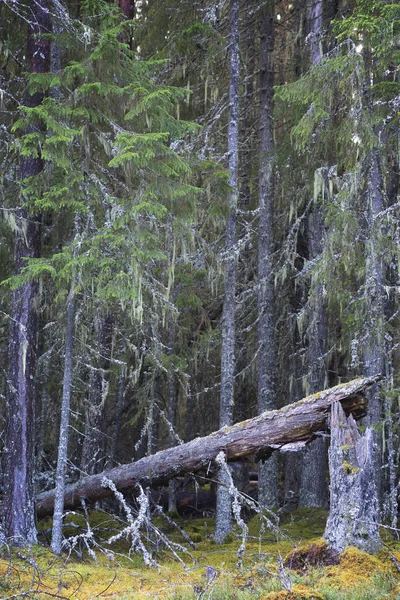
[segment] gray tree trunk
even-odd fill
[[[170,368],[168,374],[168,415],[169,437],[169,446],[172,447],[176,445],[176,438],[174,434],[175,430],[176,422],[177,396],[175,386],[175,376],[172,368]],[[177,513],[176,481],[175,478],[169,481],[168,510],[171,513]],[[168,328],[168,348],[167,352],[170,356],[174,354],[175,338],[175,323],[170,320]]]
[[[274,78],[273,65],[275,1],[267,0],[261,12],[260,69],[260,105],[259,128],[260,143],[259,186],[258,268],[258,414],[276,408],[274,385],[275,357],[275,340],[273,254],[273,196],[274,192],[273,161],[274,146],[273,139],[273,92]],[[275,453],[264,463],[259,465],[259,475],[258,498],[260,505],[267,508],[272,508],[278,506],[278,469],[277,456]]]
[[[310,64],[313,66],[319,63],[323,54],[321,32],[322,34],[323,16],[323,0],[307,0],[307,12],[308,30],[309,30],[307,39],[310,50]]]
[[[365,324],[364,365],[364,374],[368,376],[384,372],[385,364],[384,315],[383,264],[379,249],[380,227],[378,215],[384,210],[383,191],[383,180],[378,155],[378,151],[375,147],[370,154],[368,167],[367,188],[367,205],[365,213],[366,221],[366,248],[367,252],[366,267],[365,297],[368,308],[368,319]],[[379,395],[380,387],[378,383],[369,390],[368,395],[370,408],[364,424],[376,428],[382,421],[383,415],[382,400]],[[383,456],[382,443],[375,430],[376,441],[374,458],[375,462],[374,479],[378,492],[378,498],[382,498],[382,468]]]
[[[35,405],[34,380],[36,372],[38,327],[36,309],[38,286],[36,282],[28,282],[13,292],[10,320],[7,384],[7,420],[5,444],[5,469],[4,478],[5,486],[3,502],[4,533],[11,543],[20,545],[36,543],[37,537],[34,514],[34,498],[33,477],[35,458]],[[51,31],[48,0],[38,0],[30,6],[31,16],[28,26],[28,37],[26,53],[27,71],[33,73],[49,72],[50,50],[49,38],[44,35]],[[14,248],[15,274],[19,274],[25,263],[25,258],[39,258],[41,251],[41,230],[39,217],[29,215],[24,203],[22,184],[19,205],[15,212],[16,235]],[[20,181],[37,175],[43,170],[43,160],[39,157],[22,157],[20,163]],[[44,94],[39,91],[31,95],[27,93],[24,99],[24,105],[32,108],[40,105]],[[25,133],[32,133],[33,125]]]
[[[380,538],[378,525],[379,513],[378,501],[374,479],[374,466],[373,453],[374,437],[372,429],[368,428],[362,437],[359,432],[356,423],[351,415],[347,418],[339,402],[334,402],[332,406],[331,419],[331,443],[329,451],[330,485],[330,510],[325,530],[324,537],[332,548],[340,553],[350,546],[354,546],[365,552],[374,553],[381,549],[382,543]]]
[[[59,441],[55,486],[53,522],[52,531],[51,549],[55,554],[60,555],[62,548],[62,533],[64,506],[65,480],[66,467],[68,456],[69,423],[70,413],[70,403],[72,382],[73,366],[73,348],[74,328],[75,310],[74,287],[72,284],[67,303],[67,317],[65,339],[65,351],[61,413]]]
[[[309,371],[308,380],[309,392],[314,393],[325,388],[327,384],[327,376],[325,358],[328,348],[328,321],[327,304],[322,283],[313,284],[312,295],[314,299],[308,334],[309,343],[307,357]],[[304,452],[302,459],[300,488],[299,493],[299,507],[328,507],[328,485],[327,481],[328,467],[328,446],[325,438],[319,438],[312,442]],[[308,41],[310,50],[310,66],[318,65],[323,55],[321,33],[323,22],[323,0],[307,0]],[[323,249],[324,231],[324,217],[319,203],[315,201],[309,219],[309,260],[314,262],[321,254]]]
[[[242,42],[242,51],[245,57],[244,61],[245,65],[245,78],[243,104],[242,112],[243,112],[241,139],[240,148],[241,146],[240,187],[240,205],[245,209],[249,209],[254,185],[252,181],[252,170],[255,146],[254,134],[255,108],[256,104],[254,96],[255,63],[256,53],[255,49],[256,35],[256,25],[255,18],[256,0],[246,0],[246,16],[248,19],[245,25],[245,31],[244,38]]]
[[[226,227],[225,252],[225,271],[222,325],[221,374],[220,412],[220,427],[232,425],[234,398],[235,357],[235,328],[236,260],[235,248],[236,238],[236,218],[238,199],[238,147],[239,125],[239,0],[230,0],[230,58],[229,91],[228,139],[229,171],[230,175],[229,182],[231,189],[229,208],[229,214]],[[225,484],[226,475],[221,469],[218,475],[222,483],[217,490],[216,527],[215,538],[218,543],[222,543],[231,530],[231,503],[230,496]]]
[[[120,374],[118,382],[117,403],[114,422],[114,428],[112,440],[111,451],[111,462],[114,467],[118,462],[117,458],[118,454],[118,450],[122,420],[122,415],[124,406],[125,384],[126,375],[125,372],[125,367],[124,371]]]

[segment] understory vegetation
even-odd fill
[[[400,596],[400,545],[386,529],[381,532],[386,547],[375,557],[350,547],[338,558],[333,559],[327,552],[327,544],[321,538],[325,526],[326,512],[322,510],[302,509],[281,517],[279,532],[262,527],[257,515],[248,521],[249,530],[242,567],[237,567],[241,533],[234,530],[224,545],[217,545],[213,538],[215,519],[210,517],[188,518],[177,518],[176,523],[190,537],[192,544],[179,531],[170,518],[157,517],[153,521],[153,528],[142,531],[143,541],[149,549],[156,564],[147,567],[139,554],[130,552],[130,543],[125,538],[109,544],[108,540],[127,525],[124,521],[103,511],[75,512],[66,516],[65,533],[71,548],[64,557],[55,557],[47,547],[51,530],[51,519],[42,520],[38,527],[40,545],[22,550],[2,548],[0,563],[0,593],[2,598],[27,596],[45,598],[55,597],[88,600],[95,598],[114,598],[120,600],[136,600],[144,598],[158,598],[168,600],[192,600],[206,598],[217,600],[376,600],[387,598],[395,600]],[[156,529],[167,536],[170,543],[175,545],[176,557],[156,533]]]

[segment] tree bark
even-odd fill
[[[323,284],[312,282],[312,296],[314,300],[311,310],[311,317],[308,332],[308,350],[307,355],[309,371],[308,378],[309,391],[313,394],[327,385],[327,373],[325,359],[328,349],[328,318],[327,301],[324,295]],[[299,494],[299,507],[317,507],[328,508],[328,496],[327,473],[328,466],[327,453],[328,449],[326,439],[320,438],[309,445],[302,456],[301,479]],[[315,67],[320,61],[323,53],[322,48],[321,32],[323,24],[323,0],[307,0],[308,41],[310,50],[310,65]],[[309,261],[315,261],[322,253],[325,234],[324,229],[324,215],[317,199],[315,199],[308,221],[309,229]]]
[[[235,318],[236,286],[236,255],[235,251],[236,235],[236,218],[238,199],[238,158],[239,110],[239,0],[230,0],[230,65],[229,88],[228,145],[229,164],[228,166],[230,175],[229,182],[231,189],[229,207],[229,214],[226,227],[224,296],[222,322],[221,375],[220,412],[220,427],[233,424],[234,388],[235,362]],[[217,491],[216,529],[215,536],[217,543],[222,543],[231,530],[231,503],[229,494],[225,485],[220,485]],[[218,477],[224,483],[224,474],[221,469]]]
[[[220,451],[224,451],[228,460],[239,460],[252,454],[265,457],[275,450],[287,450],[286,445],[301,442],[310,441],[317,432],[326,430],[331,404],[338,400],[347,414],[351,413],[358,417],[363,416],[368,408],[364,391],[381,377],[376,377],[358,379],[315,394],[279,410],[266,412],[261,415],[230,427],[225,427],[210,435],[157,453],[134,462],[96,475],[90,476],[66,487],[64,502],[65,508],[71,509],[80,505],[82,497],[90,503],[112,495],[112,491],[107,487],[103,487],[102,483],[104,476],[112,480],[120,491],[125,492],[132,490],[139,481],[144,485],[156,485],[187,472],[193,472],[209,468]],[[38,495],[36,504],[38,516],[44,516],[52,513],[54,504],[54,490]]]
[[[61,554],[62,546],[62,530],[64,507],[65,473],[68,455],[68,447],[70,407],[73,367],[73,345],[75,312],[74,285],[72,285],[67,303],[67,318],[65,338],[65,353],[63,383],[63,389],[61,409],[60,431],[56,474],[55,501],[53,520],[51,548],[54,553],[58,555]]]
[[[7,391],[7,419],[5,453],[5,489],[3,506],[4,526],[4,533],[15,544],[21,545],[35,543],[37,539],[34,517],[34,495],[33,482],[35,438],[34,379],[36,371],[38,323],[35,303],[38,292],[38,283],[28,282],[14,291],[12,297],[12,303],[8,358]],[[27,70],[32,73],[43,73],[49,71],[50,53],[50,40],[44,36],[51,31],[48,0],[38,0],[30,5],[31,16],[28,27],[28,38],[26,54]],[[27,258],[39,258],[41,250],[41,234],[40,219],[29,214],[25,204],[22,185],[19,206],[15,212],[16,234],[14,252],[15,274],[19,274]],[[20,167],[20,182],[37,175],[44,169],[41,157],[28,157],[21,158]],[[39,91],[32,95],[26,94],[24,101],[25,106],[32,108],[40,105],[44,94]],[[32,125],[25,133],[33,133]]]
[[[258,410],[259,414],[265,411],[274,409],[276,405],[274,386],[275,355],[274,287],[273,266],[273,196],[274,192],[273,161],[274,146],[273,137],[273,88],[274,82],[273,61],[274,39],[274,16],[275,4],[273,0],[267,0],[261,14],[260,75],[260,110],[259,133],[260,137],[259,192],[258,262]],[[259,504],[267,509],[278,506],[278,472],[277,455],[273,455],[269,460],[259,466]]]
[[[340,553],[350,546],[354,546],[365,552],[374,553],[381,549],[382,545],[379,534],[378,516],[379,512],[378,500],[374,480],[373,448],[374,438],[372,429],[368,428],[362,437],[359,432],[356,424],[352,416],[346,417],[340,403],[334,401],[332,405],[331,420],[331,443],[329,451],[330,480],[330,510],[324,537],[333,549]]]

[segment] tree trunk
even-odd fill
[[[33,476],[35,457],[34,429],[35,425],[34,396],[34,379],[36,371],[38,330],[36,308],[35,304],[38,291],[38,283],[28,282],[13,292],[8,357],[7,394],[6,459],[5,473],[4,514],[5,534],[15,544],[31,544],[36,542],[36,530],[34,518],[34,501]],[[28,27],[28,40],[26,54],[28,72],[35,73],[43,73],[49,70],[50,39],[42,35],[50,32],[49,7],[49,0],[38,0],[30,5],[31,16]],[[15,215],[16,227],[16,235],[14,252],[15,274],[19,274],[25,263],[25,258],[39,258],[41,250],[41,234],[40,219],[29,214],[24,204],[23,189],[21,185],[21,194]],[[44,169],[41,157],[22,157],[20,164],[20,182],[37,175]],[[42,92],[37,92],[31,96],[27,94],[24,101],[25,106],[32,108],[41,104],[43,97]],[[25,133],[33,133],[31,126]]]
[[[367,405],[364,392],[366,388],[374,384],[380,377],[376,376],[368,379],[358,379],[314,395],[276,411],[266,412],[261,415],[230,427],[225,427],[210,435],[157,453],[130,464],[115,468],[106,472],[90,476],[66,487],[64,506],[69,509],[79,506],[83,496],[89,503],[111,496],[113,492],[107,486],[103,486],[104,476],[112,480],[120,491],[125,492],[132,490],[139,481],[144,485],[157,485],[181,474],[209,468],[220,451],[224,451],[228,460],[239,460],[252,454],[267,456],[272,452],[279,449],[286,450],[285,445],[308,441],[318,432],[326,429],[332,402],[339,401],[347,414],[352,413],[358,417],[366,413]],[[41,493],[37,498],[37,509],[38,517],[51,514],[54,504],[54,491]]]
[[[111,462],[113,466],[119,463],[118,459],[117,461],[120,435],[122,423],[122,416],[124,407],[126,372],[125,366],[118,379],[117,405],[114,419],[114,427],[112,439],[111,452]]]
[[[175,378],[172,364],[170,367],[167,378],[168,380],[168,416],[169,438],[169,446],[172,447],[176,445],[176,438],[175,434],[177,402],[177,396],[175,386]],[[176,480],[172,478],[169,482],[169,492],[168,511],[171,513],[176,513],[177,509],[176,498]],[[168,326],[168,347],[167,352],[169,356],[174,355],[175,337],[175,323],[170,319]]]
[[[260,77],[260,112],[259,133],[260,137],[259,192],[258,264],[258,409],[259,415],[266,410],[273,410],[276,406],[274,387],[275,355],[274,288],[273,265],[273,196],[274,192],[273,173],[273,154],[274,150],[273,135],[273,88],[274,82],[273,61],[274,39],[274,0],[267,0],[261,14]],[[278,470],[277,455],[273,455],[269,460],[259,466],[259,501],[261,506],[269,508],[278,506]]]
[[[325,359],[328,349],[328,322],[327,301],[324,295],[323,285],[319,283],[312,283],[312,296],[314,300],[311,310],[311,319],[308,330],[308,351],[307,355],[309,372],[308,379],[309,391],[313,393],[325,388],[327,384],[327,375]],[[299,495],[299,507],[328,507],[328,492],[327,477],[328,463],[327,456],[328,446],[325,438],[319,438],[307,447],[302,457],[301,476]],[[320,62],[322,55],[322,48],[321,31],[323,23],[323,0],[308,0],[307,15],[309,33],[308,37],[310,52],[310,65],[314,66]],[[317,260],[323,251],[324,229],[324,218],[321,207],[316,197],[309,218],[309,262]]]
[[[339,402],[333,402],[331,412],[331,443],[329,451],[330,481],[330,511],[325,530],[324,537],[333,549],[340,553],[350,546],[354,546],[365,552],[375,553],[383,546],[379,536],[378,516],[379,512],[378,502],[374,478],[373,443],[374,438],[372,429],[368,428],[362,437],[359,432],[356,423],[351,415],[347,419]]]
[[[367,188],[366,227],[366,242],[367,250],[365,282],[365,296],[368,307],[368,320],[365,324],[364,374],[368,376],[374,373],[383,372],[385,360],[384,316],[383,263],[379,248],[380,244],[380,223],[378,215],[384,210],[382,175],[378,155],[378,151],[375,147],[370,153],[368,169]],[[379,386],[375,385],[368,391],[369,397],[370,409],[365,421],[365,425],[375,427],[380,425],[383,416],[382,401],[379,395]],[[374,480],[377,488],[378,498],[382,498],[382,442],[376,438]]]
[[[225,273],[222,324],[221,375],[220,412],[220,427],[233,424],[234,390],[235,360],[235,328],[236,260],[235,248],[236,238],[236,218],[238,198],[238,146],[239,122],[239,0],[230,0],[230,58],[228,136],[229,171],[230,175],[229,182],[231,189],[229,208],[229,214],[226,227],[225,254]],[[217,543],[222,543],[231,530],[231,519],[230,496],[225,485],[220,485],[217,491],[216,529],[215,536]],[[217,477],[223,479],[224,475],[222,470]]]
[[[61,554],[62,546],[62,530],[64,507],[65,473],[68,454],[68,443],[70,408],[70,402],[72,382],[73,366],[73,348],[74,328],[75,310],[74,287],[72,284],[67,303],[67,318],[65,338],[65,353],[63,383],[63,389],[61,409],[60,431],[56,475],[56,479],[52,535],[51,547],[53,552],[58,555]]]

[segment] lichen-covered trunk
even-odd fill
[[[171,365],[168,374],[168,415],[169,437],[169,447],[176,445],[176,436],[175,432],[176,420],[177,396],[175,386],[175,376]],[[174,514],[177,510],[176,497],[176,480],[172,478],[169,483],[168,511]],[[168,328],[168,346],[167,353],[170,357],[174,353],[175,337],[175,323],[170,320]]]
[[[85,434],[82,452],[81,469],[83,473],[92,474],[102,470],[103,466],[104,456],[103,420],[105,403],[108,395],[108,390],[109,386],[108,375],[112,351],[113,323],[113,318],[109,315],[97,314],[98,340],[98,355],[97,359],[94,363],[93,373],[90,381],[87,406],[86,411]]]
[[[225,272],[222,323],[221,374],[220,411],[220,427],[232,424],[234,399],[235,351],[235,313],[236,291],[236,255],[235,251],[236,237],[236,218],[238,198],[238,146],[239,124],[239,0],[230,0],[230,50],[228,134],[229,176],[230,193],[229,212],[226,228],[225,251]],[[231,530],[231,519],[230,496],[225,486],[224,474],[221,470],[220,474],[223,485],[219,486],[217,494],[216,529],[215,538],[218,543],[222,543]]]
[[[311,293],[314,300],[311,307],[310,323],[308,329],[308,344],[307,361],[309,370],[307,380],[309,391],[313,393],[325,388],[327,384],[327,372],[325,363],[328,347],[328,323],[327,300],[324,294],[323,284],[313,282]],[[328,488],[327,479],[328,459],[327,454],[328,446],[325,438],[319,438],[312,442],[303,453],[301,469],[301,477],[299,493],[299,507],[317,507],[328,508]],[[308,39],[310,54],[310,65],[314,66],[320,62],[323,52],[322,48],[323,0],[308,0],[307,5]],[[309,261],[316,261],[323,251],[323,241],[325,237],[324,226],[324,217],[321,206],[316,199],[309,217],[309,241],[308,245]]]
[[[112,439],[111,450],[111,462],[114,467],[118,462],[118,451],[120,435],[122,423],[122,417],[124,405],[125,387],[126,376],[125,372],[126,370],[125,367],[119,377],[118,382],[117,403],[114,420],[114,427]]]
[[[67,317],[65,337],[65,350],[61,412],[60,428],[57,463],[55,485],[55,495],[51,547],[54,553],[58,555],[61,554],[62,546],[62,530],[64,507],[65,479],[65,474],[68,455],[68,446],[70,407],[73,367],[73,346],[74,330],[75,308],[75,300],[73,296],[74,290],[72,285],[67,304]]]
[[[379,215],[384,210],[383,191],[383,181],[377,148],[373,148],[370,153],[368,167],[365,220],[366,224],[366,247],[367,255],[366,259],[365,294],[366,304],[368,308],[368,319],[365,323],[364,366],[364,374],[368,376],[384,372],[385,364],[384,315],[383,262],[380,249],[380,222]],[[379,426],[383,417],[382,400],[379,393],[381,387],[377,384],[368,391],[369,411],[365,421],[366,425],[374,427]],[[382,493],[382,444],[380,440],[376,439],[374,458],[375,463],[374,478],[379,498]],[[378,437],[375,430],[375,437]]]
[[[274,8],[275,4],[272,0],[268,0],[262,8],[260,30],[260,105],[259,128],[260,145],[259,182],[259,215],[258,238],[258,407],[259,413],[276,408],[274,385],[275,359],[275,341],[273,252],[273,196],[274,192],[273,161],[274,144],[273,139],[273,88],[274,82],[273,61],[274,39]],[[278,505],[278,473],[277,456],[273,456],[259,466],[259,501],[262,506],[270,508]]]
[[[368,428],[362,437],[358,430],[356,423],[351,415],[347,418],[339,402],[333,402],[331,412],[331,443],[329,451],[330,486],[330,509],[325,531],[324,537],[333,549],[340,553],[350,546],[354,546],[365,552],[375,553],[383,546],[379,534],[379,510],[376,489],[374,482],[374,466],[373,451],[374,439],[373,430]]]
[[[13,291],[10,319],[7,384],[7,419],[5,449],[5,486],[3,504],[4,534],[15,544],[34,544],[37,538],[34,516],[34,497],[33,480],[35,449],[34,436],[35,438],[34,381],[36,371],[38,326],[36,308],[38,285],[34,282],[29,282]],[[49,9],[49,0],[36,0],[30,7],[32,17],[28,25],[28,38],[26,54],[27,71],[34,73],[43,73],[49,71],[49,39],[44,36],[50,32]],[[24,205],[23,184],[21,183],[19,205],[15,212],[16,232],[14,251],[14,273],[19,274],[27,258],[39,258],[41,250],[41,233],[40,218],[29,213]],[[39,157],[22,157],[20,163],[20,182],[37,175],[43,170],[43,160]],[[42,102],[43,94],[39,91],[32,95],[26,94],[24,104],[31,108],[38,106]],[[24,132],[28,134],[34,130],[30,128]]]
[[[310,393],[315,393],[327,386],[327,373],[325,359],[328,349],[328,320],[327,303],[321,283],[313,283],[312,296],[313,300],[308,334],[309,342],[307,355],[308,369],[308,384]],[[328,459],[327,455],[328,447],[326,438],[320,437],[313,441],[305,450],[302,457],[301,476],[299,495],[299,507],[317,507],[328,508],[328,486],[327,481]],[[309,260],[315,260],[321,254],[324,237],[324,225],[321,207],[315,206],[313,211],[309,218]]]
[[[244,87],[241,131],[240,150],[241,154],[240,167],[240,204],[244,209],[249,208],[252,194],[252,169],[254,157],[255,145],[254,125],[255,115],[254,81],[256,68],[255,61],[256,55],[255,44],[257,35],[256,30],[255,14],[256,10],[256,0],[246,0],[245,8],[248,19],[242,42],[242,51],[244,55],[245,76]]]

